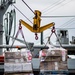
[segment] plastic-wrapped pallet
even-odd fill
[[[29,57],[25,55],[27,55],[27,52],[23,51],[24,52],[5,52],[5,56],[4,61],[5,61],[4,66],[5,72],[31,72],[32,70],[32,66],[30,62],[29,63],[30,59],[28,62],[27,58],[28,59],[27,57]]]
[[[53,62],[47,61],[49,62],[44,61],[42,63],[41,61],[40,68],[42,70],[59,70],[59,71],[63,70],[67,70],[68,68],[66,63],[60,62]]]
[[[4,61],[5,63],[22,63],[22,62],[28,62],[31,61],[32,58],[32,55],[29,53],[29,51],[26,52],[24,51],[23,52],[5,52],[5,58],[4,58]],[[28,53],[27,52],[28,52]]]
[[[48,45],[49,49],[48,50],[44,49],[44,50],[40,52],[40,57],[41,61],[40,68],[42,70],[67,70],[68,69],[67,66],[67,50],[65,49],[60,47],[60,48],[55,47],[50,45]],[[44,53],[44,56],[42,56],[42,53]]]

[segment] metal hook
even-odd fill
[[[51,33],[55,33],[55,28],[54,25],[51,31],[53,32]]]
[[[35,35],[35,39],[38,40],[38,37],[36,32]]]

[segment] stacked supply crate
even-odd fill
[[[11,73],[16,72],[20,73],[18,72],[31,72],[32,70],[31,64],[32,63],[28,62],[27,58],[26,54],[27,56],[26,52],[5,52],[5,58],[4,62],[5,60],[4,68],[6,73]]]
[[[45,55],[40,57],[41,59],[40,69],[43,70],[48,70],[46,71],[50,70],[54,70],[57,71],[55,70],[59,71],[63,70],[67,70],[67,50],[66,50],[62,48],[58,48],[52,47],[52,48],[47,49],[49,50],[43,50],[43,52]]]

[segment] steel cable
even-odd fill
[[[33,24],[22,12],[14,5],[13,5],[24,17],[31,23]]]

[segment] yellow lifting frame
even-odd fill
[[[48,24],[41,27],[40,28],[41,17],[40,19],[41,15],[41,12],[37,10],[35,10],[34,14],[35,12],[35,17],[33,19],[33,27],[21,19],[20,22],[22,24],[32,32],[36,33],[40,33],[49,28],[55,25],[55,23],[53,22]]]

